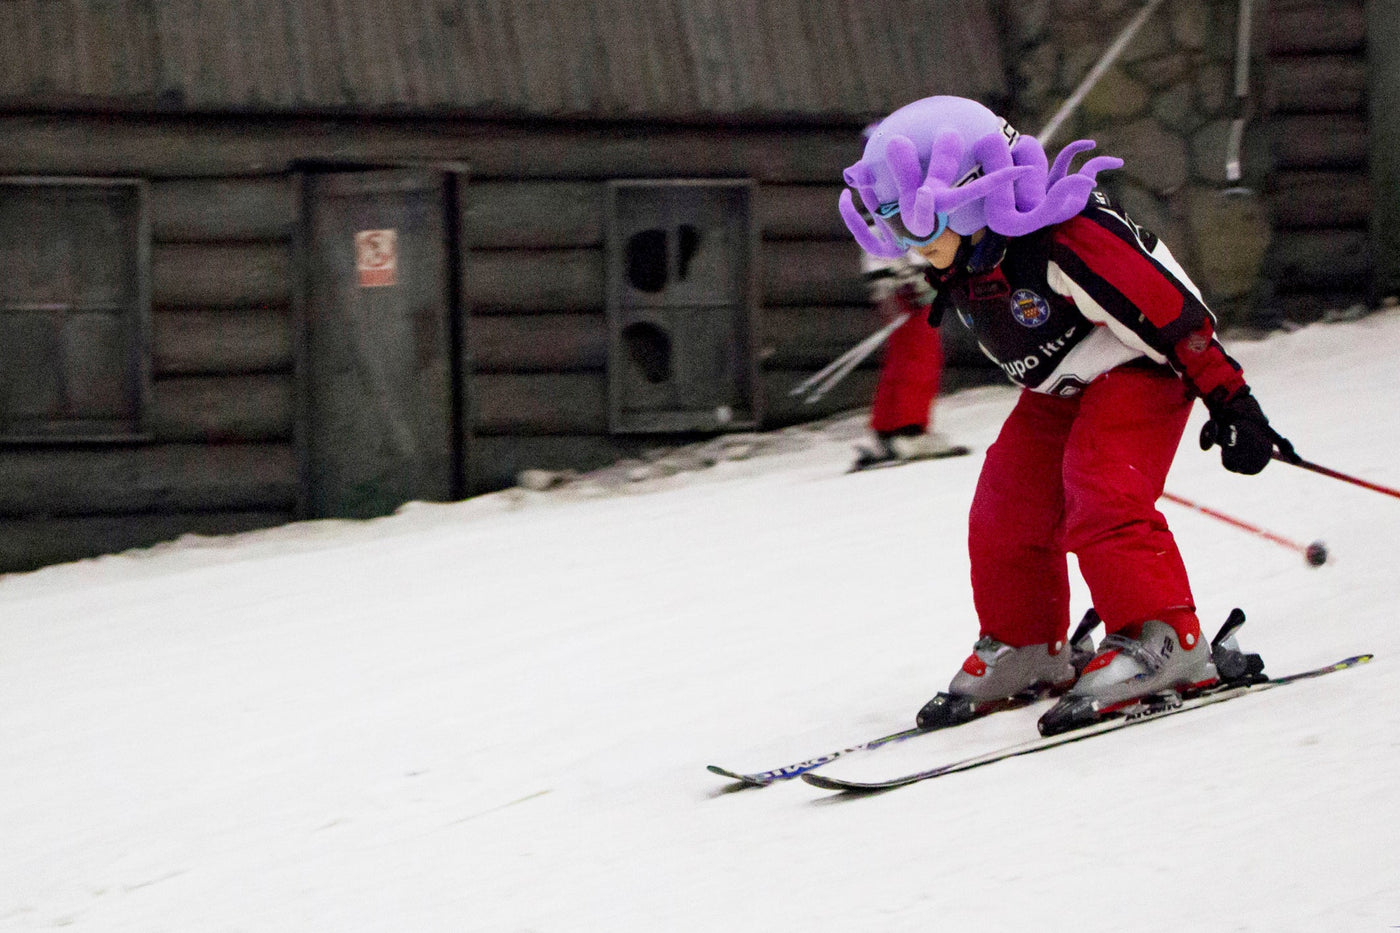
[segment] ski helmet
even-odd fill
[[[849,189],[842,192],[839,205],[844,220],[862,248],[874,255],[892,258],[933,240],[948,228],[965,237],[984,227],[1004,236],[1017,237],[1068,219],[1083,210],[1094,187],[1096,172],[1122,166],[1122,161],[1105,155],[1091,159],[1076,173],[1067,172],[1073,157],[1096,146],[1090,139],[1067,144],[1051,168],[1037,139],[1020,135],[1008,122],[975,101],[953,96],[935,96],[916,101],[895,111],[869,131],[862,158],[843,172],[846,183],[857,192],[875,224],[873,230],[861,216]]]

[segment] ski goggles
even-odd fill
[[[901,218],[898,201],[879,205],[877,212],[880,219],[888,228],[894,237],[897,245],[907,250],[930,244],[945,232],[949,223],[949,216],[947,212],[940,212],[935,215],[936,221],[933,231],[924,236],[915,236],[905,226]]]

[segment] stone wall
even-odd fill
[[[1124,158],[1125,168],[1102,176],[1103,187],[1122,202],[1134,219],[1161,236],[1205,293],[1225,327],[1248,318],[1270,236],[1268,213],[1258,192],[1268,171],[1267,147],[1258,121],[1247,127],[1243,149],[1243,179],[1233,186],[1227,182],[1225,169],[1229,131],[1236,112],[1234,76],[1239,0],[1168,0],[1155,11],[1072,116],[1063,123],[1047,147],[1051,155],[1067,142],[1081,138],[1096,139],[1099,152]],[[1036,133],[1048,122],[1143,5],[1135,0],[1025,0],[1006,4],[1007,44],[1014,99],[1011,121],[1023,132]],[[1259,56],[1252,54],[1251,91],[1258,91]]]

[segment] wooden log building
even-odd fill
[[[877,326],[858,276],[858,256],[835,211],[841,168],[857,158],[864,122],[936,87],[994,102],[1007,94],[991,4],[852,0],[648,0],[462,0],[458,2],[339,0],[11,0],[0,7],[6,66],[0,75],[0,450],[0,571],[14,571],[196,533],[230,533],[308,517],[382,515],[408,499],[448,500],[509,485],[522,467],[590,468],[677,436],[779,425],[868,403],[874,370],[866,368],[812,411],[793,403],[786,390]]]

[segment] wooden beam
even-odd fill
[[[608,430],[606,374],[600,373],[547,374],[481,374],[473,378],[475,410],[471,425],[476,435],[508,434],[529,435],[558,434],[606,434]]]
[[[841,412],[869,407],[879,375],[877,366],[867,365],[854,371],[815,404],[808,405],[802,399],[793,397],[789,391],[812,374],[813,370],[769,370],[764,372],[765,412],[764,427],[769,429],[809,421]]]
[[[1375,269],[1373,288],[1376,297],[1400,295],[1400,0],[1369,0],[1367,5],[1368,27],[1367,63],[1369,74],[1368,116],[1371,137],[1368,168],[1374,195],[1374,211],[1371,222]]]
[[[1311,115],[1277,116],[1270,119],[1271,146],[1277,168],[1316,169],[1363,167],[1368,163],[1368,132],[1366,120],[1358,116],[1343,114]]]
[[[770,240],[841,239],[850,236],[836,207],[842,187],[838,178],[834,184],[797,186],[789,185],[766,185],[758,187],[756,195],[756,210],[762,238]]]
[[[1276,234],[1266,261],[1265,274],[1282,290],[1318,291],[1351,287],[1368,281],[1371,271],[1369,232],[1365,230],[1311,230]]]
[[[289,175],[238,178],[158,180],[150,185],[150,208],[153,239],[157,242],[207,242],[288,240],[294,235],[299,214],[295,179]]]
[[[1292,57],[1274,57],[1269,64],[1269,75],[1266,85],[1266,99],[1269,110],[1276,113],[1302,113],[1306,114],[1351,113],[1364,110],[1367,80],[1365,59],[1350,55],[1307,55]]]
[[[240,309],[157,308],[153,315],[153,367],[157,377],[179,375],[220,375],[291,372],[294,355],[292,316],[286,308]]]
[[[187,514],[82,517],[73,518],[0,519],[0,572],[22,572],[53,564],[151,546],[189,534],[208,536],[233,534],[276,526],[292,520],[289,513],[252,511]]]
[[[1364,3],[1345,0],[1328,0],[1328,2],[1291,6],[1271,5],[1263,24],[1266,30],[1266,42],[1269,52],[1275,55],[1293,53],[1359,51],[1367,47],[1367,27]]]
[[[870,305],[843,305],[828,307],[773,307],[764,309],[760,319],[759,356],[765,367],[776,369],[820,369],[880,328],[884,322]]]
[[[275,243],[222,244],[157,244],[152,247],[152,301],[157,306],[184,306],[227,307],[290,304],[293,290],[291,250],[289,244]]]
[[[194,445],[190,444],[98,449],[0,449],[0,467],[7,479],[0,487],[0,516],[11,517],[46,515],[60,516],[155,512],[256,510],[291,511],[296,507],[299,478],[293,447],[286,444],[234,445]]]
[[[599,314],[542,314],[538,315],[482,315],[472,317],[467,325],[467,337],[473,370],[478,373],[513,373],[601,371],[607,367],[608,337],[605,315]]]
[[[610,125],[504,123],[466,119],[379,120],[350,118],[217,117],[49,114],[0,117],[0,174],[124,175],[157,178],[279,174],[306,162],[347,165],[387,165],[436,162],[469,164],[473,180],[539,178],[586,180],[625,177],[748,177],[766,183],[834,183],[853,158],[851,127],[689,127],[646,124],[642,131],[622,132]]]
[[[867,300],[866,288],[861,275],[859,249],[851,239],[801,242],[766,242],[762,245],[760,261],[762,303],[766,306],[836,306],[859,304]]]
[[[155,440],[165,442],[193,442],[216,443],[289,441],[293,433],[293,378],[289,375],[250,375],[246,376],[168,378],[156,381],[153,388],[150,430]]]
[[[463,239],[468,249],[601,247],[603,240],[603,216],[604,186],[596,182],[531,181],[492,182],[468,183],[463,192],[461,218]]]
[[[580,312],[602,313],[605,305],[603,252],[599,249],[566,249],[534,250],[513,249],[509,250],[478,250],[470,253],[465,263],[463,304],[477,314],[506,313]]]
[[[1274,174],[1269,180],[1268,200],[1273,224],[1277,228],[1324,227],[1364,227],[1369,223],[1374,203],[1370,179],[1357,173],[1320,171],[1316,172],[1282,171]]]

